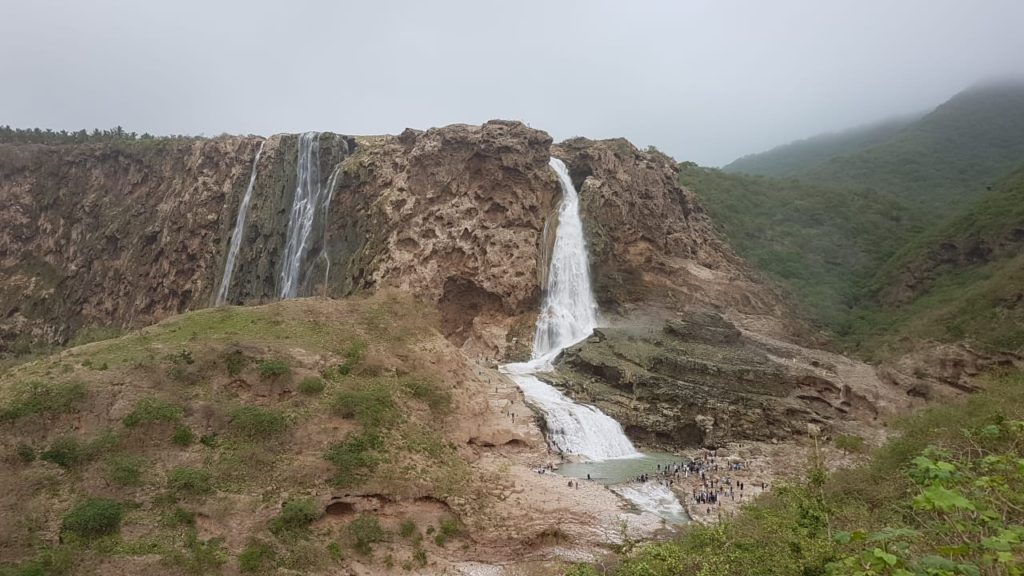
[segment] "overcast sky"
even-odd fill
[[[560,139],[580,135],[597,138],[625,136],[641,147],[652,144],[680,159],[715,165],[792,140],[889,116],[929,109],[976,81],[995,76],[1024,75],[1024,0],[923,0],[577,1],[275,1],[0,0],[0,125],[64,129],[123,126],[128,130],[166,134],[270,133],[324,130],[353,134],[397,133],[406,127],[425,128],[459,122],[478,123],[494,118],[519,119]]]

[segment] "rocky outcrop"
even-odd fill
[[[579,191],[591,258],[596,294],[603,312],[627,315],[635,313],[637,305],[662,307],[674,310],[695,306],[732,311],[742,317],[770,317],[783,320],[775,332],[782,334],[795,332],[801,328],[782,294],[761,278],[718,237],[708,216],[693,193],[678,184],[678,166],[671,158],[655,150],[641,151],[624,139],[596,141],[575,137],[554,147],[552,153],[565,161]]]
[[[770,441],[808,434],[809,426],[828,432],[851,430],[910,404],[913,400],[881,382],[871,367],[834,355],[752,337],[718,314],[705,310],[683,312],[661,323],[625,324],[599,329],[593,337],[565,351],[558,361],[558,371],[551,381],[579,401],[594,404],[623,424],[628,435],[642,445],[674,449],[699,446],[716,447],[732,441]]]

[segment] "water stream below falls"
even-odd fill
[[[552,157],[549,164],[558,177],[562,191],[562,197],[543,304],[537,320],[532,353],[530,361],[503,365],[500,370],[518,385],[528,402],[544,414],[547,427],[547,439],[552,448],[564,455],[582,458],[590,466],[627,459],[645,467],[648,472],[653,463],[635,448],[618,423],[595,407],[574,402],[555,388],[539,379],[536,374],[553,370],[552,362],[562,350],[590,336],[597,325],[597,306],[591,287],[588,259],[579,209],[579,199],[564,162]],[[670,489],[655,482],[619,484],[636,475],[618,475],[611,489],[642,509],[674,522],[686,521],[685,512]]]

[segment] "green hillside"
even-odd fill
[[[780,146],[765,152],[744,156],[723,167],[726,172],[777,177],[787,177],[794,176],[832,158],[857,152],[890,139],[908,125],[920,118],[915,116],[891,119],[833,133],[822,134]]]
[[[846,348],[875,359],[909,348],[922,339],[950,341],[967,339],[985,347],[1018,349],[1024,342],[1018,304],[1024,280],[1020,255],[1024,239],[1024,173],[1018,169],[1024,159],[1024,82],[977,86],[960,93],[920,119],[885,137],[883,129],[857,131],[806,140],[736,161],[722,171],[681,164],[680,181],[700,195],[719,228],[741,254],[792,290],[814,320],[832,330]],[[852,151],[801,169],[818,154],[831,154],[844,148]],[[739,169],[767,174],[796,174],[786,180],[731,172]],[[863,147],[872,137],[883,140]],[[816,142],[822,150],[810,151]]]
[[[913,229],[905,224],[908,209],[898,201],[867,189],[831,187],[766,177],[733,174],[684,162],[680,167],[680,182],[697,193],[717,226],[740,254],[794,292],[811,317],[836,328],[844,322],[858,282],[873,270],[877,263],[892,255],[896,244],[877,242],[879,238],[897,234],[905,242]]]
[[[975,87],[962,92],[886,141],[853,154],[833,158],[804,171],[800,178],[832,184],[868,186],[905,200],[929,215],[948,215],[951,209],[964,206],[989,184],[1017,166],[1024,157],[1024,83],[1007,83]]]
[[[915,341],[926,338],[942,341],[969,340],[982,347],[1009,350],[1024,349],[1024,170],[1024,165],[1001,180],[975,204],[916,238],[882,267],[871,283],[870,298],[851,318],[849,324],[840,330],[847,344],[869,356],[878,356],[881,350],[896,351]]]

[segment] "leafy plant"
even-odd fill
[[[128,455],[116,455],[111,457],[107,462],[107,475],[111,482],[120,486],[137,486],[142,484],[142,469],[145,461],[140,457]]]
[[[265,440],[283,433],[289,424],[284,414],[273,410],[247,404],[232,411],[229,428],[234,435],[251,440]]]
[[[312,500],[308,499],[287,500],[283,505],[280,514],[270,522],[270,531],[278,536],[293,535],[301,533],[313,522],[321,517],[321,512]]]
[[[172,469],[167,472],[167,487],[176,494],[201,495],[207,494],[213,491],[212,476],[209,471],[185,467],[178,467]]]
[[[288,365],[285,361],[277,359],[265,359],[258,364],[257,369],[262,378],[273,380],[284,376],[290,373],[290,369]]]
[[[325,389],[325,384],[322,378],[316,377],[307,377],[298,383],[298,389],[301,393],[309,395],[316,395],[321,393]]]
[[[164,422],[178,422],[183,416],[184,412],[181,407],[158,398],[148,397],[138,401],[132,411],[121,420],[126,427],[134,427],[145,424]]]
[[[364,514],[356,518],[348,525],[347,529],[353,540],[355,550],[361,554],[368,555],[372,553],[372,545],[386,540],[387,534],[380,525],[378,519],[372,515]]]

